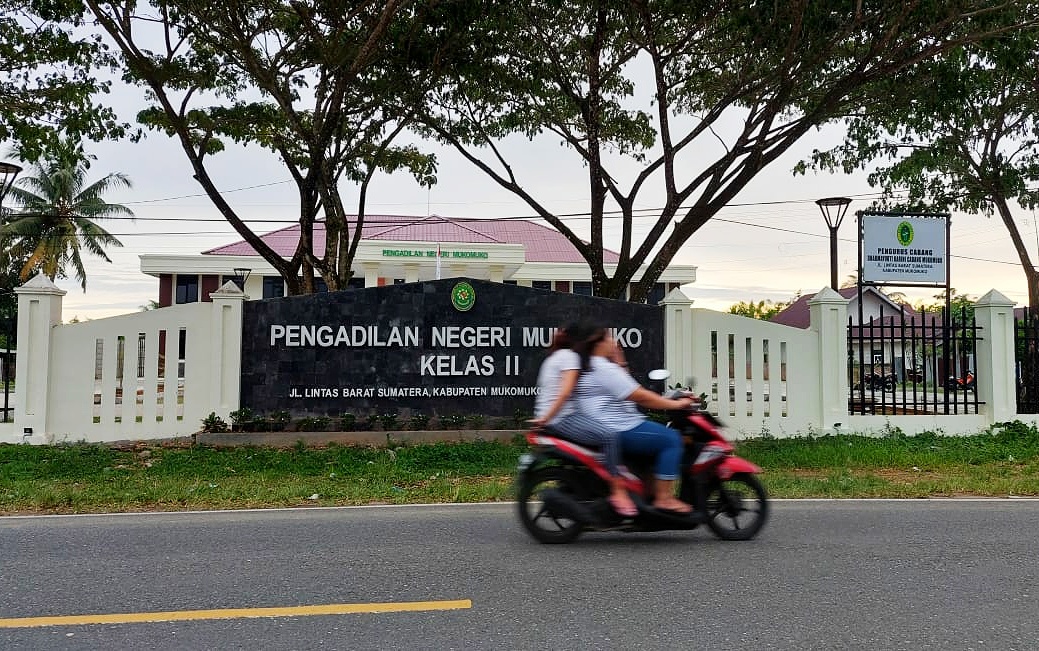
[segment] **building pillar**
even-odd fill
[[[845,298],[829,287],[823,287],[808,303],[810,311],[810,330],[818,334],[818,394],[820,402],[818,406],[819,421],[823,432],[832,432],[847,420],[849,391],[847,369],[847,312],[849,299]]]
[[[362,266],[366,288],[379,286],[379,263],[375,262],[365,262],[360,266]]]
[[[238,409],[240,399],[243,305],[246,295],[231,281],[210,294],[213,303],[211,329],[213,340],[210,377],[210,394],[213,398],[213,410],[222,418],[228,421],[230,412]]]
[[[45,275],[40,274],[14,290],[18,297],[18,335],[16,360],[14,415],[16,442],[40,444],[47,442],[47,414],[49,402],[49,383],[52,345],[51,330],[62,322],[62,304],[65,291],[58,288]]]
[[[405,276],[405,282],[410,283],[419,282],[419,266],[416,264],[404,264]]]
[[[1015,373],[1014,302],[995,290],[991,290],[979,299],[974,306],[975,321],[980,330],[975,349],[975,384],[980,411],[988,416],[991,423],[1014,420],[1017,416]]]
[[[493,264],[489,266],[489,279],[491,282],[502,283],[504,280],[504,265],[493,265]]]
[[[665,316],[664,328],[665,366],[671,373],[669,385],[678,384],[687,385],[694,376],[694,344],[692,314],[693,300],[689,298],[679,289],[674,289],[662,300]]]

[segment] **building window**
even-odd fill
[[[176,304],[181,304],[199,302],[199,275],[182,275],[178,274],[176,278],[176,291],[175,300]]]
[[[407,279],[401,278],[394,278],[393,280],[393,284],[396,285],[405,284],[406,280]]]
[[[534,280],[531,285],[533,289],[537,289],[541,290],[550,291],[552,290],[552,285],[551,281],[544,281]]]
[[[279,298],[285,296],[285,288],[283,279],[279,276],[263,276],[263,293],[262,297],[265,299],[274,298]]]
[[[666,294],[666,287],[664,283],[655,283],[649,294],[648,301],[647,301],[649,305],[657,305],[663,300]]]
[[[572,294],[575,294],[588,296],[592,296],[592,282],[576,281],[573,284]]]

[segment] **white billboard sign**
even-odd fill
[[[862,282],[893,283],[922,283],[945,284],[947,280],[947,218],[865,214],[861,217],[863,257],[861,276]]]

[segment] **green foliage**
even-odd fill
[[[317,492],[320,504],[347,504],[511,500],[516,458],[529,448],[521,436],[511,443],[483,442],[399,446],[392,449],[333,445],[311,449],[301,442],[288,449],[257,447],[214,448],[154,446],[146,457],[137,449],[122,449],[96,444],[37,446],[0,443],[0,512],[72,512],[292,506],[315,503],[307,498]],[[1039,432],[1034,425],[1016,421],[1000,424],[975,436],[951,437],[932,432],[913,436],[807,435],[796,438],[751,439],[736,442],[737,453],[764,467],[764,482],[773,497],[918,497],[955,494],[1000,495],[1039,495]]]
[[[202,422],[202,429],[201,431],[209,433],[220,433],[229,431],[229,425],[219,416],[215,412],[211,412]]]
[[[461,429],[465,426],[466,418],[463,414],[452,414],[439,417],[440,423],[445,429]]]
[[[325,416],[318,416],[314,417],[304,417],[296,421],[296,431],[307,432],[320,432],[328,430],[332,422],[332,418]]]
[[[16,142],[22,155],[27,160],[37,160],[44,147],[53,146],[61,135],[75,139],[82,137],[97,139],[124,134],[126,127],[116,121],[114,111],[97,103],[111,84],[98,78],[97,72],[110,62],[111,58],[98,35],[83,27],[83,4],[59,2],[0,0],[0,59],[3,63],[4,75],[0,90],[0,143]]]
[[[24,282],[37,273],[42,273],[51,279],[69,277],[70,270],[86,292],[86,272],[81,254],[83,250],[110,263],[104,247],[122,246],[121,242],[93,221],[118,216],[132,216],[133,212],[123,205],[105,203],[102,196],[110,190],[131,185],[129,179],[121,173],[112,173],[91,184],[86,185],[86,178],[93,156],[86,153],[81,144],[68,140],[63,140],[44,149],[42,161],[34,165],[35,176],[20,176],[7,198],[20,209],[4,216],[0,231],[0,241],[4,241],[11,259],[22,261],[18,279]]]
[[[999,32],[988,38],[965,44],[879,82],[878,91],[888,90],[884,102],[875,102],[873,96],[862,96],[862,104],[849,120],[848,136],[843,144],[827,151],[815,151],[810,166],[847,173],[870,168],[869,183],[884,193],[876,207],[905,210],[957,211],[988,216],[998,214],[1010,235],[1028,283],[1030,304],[1035,307],[1039,298],[1039,276],[1013,214],[1018,205],[1028,210],[1039,205],[1039,123],[1034,119],[1039,109],[1039,95],[1035,92],[1039,62],[1039,35],[1033,24],[1023,29]],[[807,161],[798,168],[807,170]]]
[[[140,124],[176,139],[211,201],[240,233],[250,230],[240,214],[225,202],[209,174],[209,160],[220,155],[231,142],[265,150],[282,164],[296,185],[301,244],[291,258],[285,260],[257,237],[249,242],[284,278],[290,294],[313,291],[313,273],[321,275],[331,290],[342,288],[348,280],[363,218],[352,219],[340,182],[358,184],[356,213],[364,216],[366,189],[376,173],[408,172],[423,186],[435,183],[436,158],[412,145],[394,143],[414,112],[410,104],[422,101],[440,66],[444,49],[469,30],[469,22],[454,14],[470,2],[355,3],[346,8],[337,3],[254,3],[238,12],[223,6],[191,0],[163,5],[164,11],[140,12],[134,3],[89,3],[97,25],[116,42],[124,79],[147,89],[152,105],[138,114]],[[325,222],[325,250],[314,250],[311,228],[319,217]]]
[[[429,415],[418,413],[414,413],[409,419],[409,423],[412,430],[425,430],[429,425],[431,418]]]
[[[938,59],[957,46],[1034,20],[1031,3],[911,2],[881,2],[864,9],[862,3],[642,2],[499,3],[472,23],[471,55],[448,66],[422,120],[426,132],[462,152],[498,185],[510,191],[572,241],[589,265],[595,295],[618,297],[634,281],[633,298],[642,301],[684,244],[762,171],[817,127],[842,118],[866,105],[883,108],[895,97],[918,98],[888,82],[921,63]],[[544,206],[543,199],[519,181],[518,161],[506,159],[501,145],[517,136],[555,141],[585,169],[590,236],[576,230]],[[617,266],[606,271],[601,250],[609,215],[618,217],[623,242]],[[649,193],[660,197],[652,220],[642,222],[636,208]],[[694,151],[700,168],[681,165]],[[933,98],[965,97],[926,89]],[[971,102],[946,102],[967,109]],[[731,120],[745,127],[731,130]]]
[[[399,416],[397,412],[390,412],[379,415],[379,421],[384,431],[396,430],[398,426]]]
[[[767,321],[799,299],[801,294],[799,292],[791,301],[774,302],[770,300],[752,301],[742,301],[732,305],[729,309],[728,313]]]

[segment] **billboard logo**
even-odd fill
[[[456,310],[463,312],[469,311],[475,305],[475,292],[472,286],[466,282],[459,282],[453,288],[451,292],[451,301]]]
[[[914,230],[912,225],[908,221],[903,221],[897,226],[896,235],[898,241],[903,247],[907,247],[912,243],[914,236]]]

